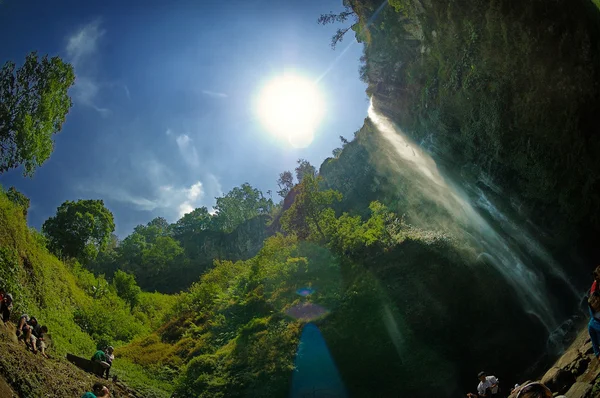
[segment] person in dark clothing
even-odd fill
[[[11,294],[7,293],[5,293],[2,289],[0,296],[0,314],[2,317],[2,321],[5,323],[9,321],[11,312],[13,307],[13,298]]]

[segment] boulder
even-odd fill
[[[593,386],[590,384],[582,382],[576,382],[570,388],[565,395],[568,398],[590,398]]]
[[[582,375],[587,369],[590,362],[590,357],[589,359],[588,355],[577,360],[575,364],[573,366],[571,370],[572,375],[578,376]]]
[[[600,361],[594,357],[588,364],[585,372],[580,376],[579,375],[578,381],[583,382],[590,383],[594,383],[596,379],[600,376]]]
[[[589,355],[593,354],[593,350],[591,341],[588,341],[588,342],[581,346],[579,350],[583,355]]]
[[[551,367],[542,378],[541,382],[547,386],[551,391],[563,394],[575,383],[576,379],[572,372],[556,367]]]
[[[582,355],[577,348],[571,348],[565,352],[562,357],[558,360],[555,366],[562,369],[569,370]]]

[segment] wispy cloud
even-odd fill
[[[68,57],[75,68],[79,68],[97,53],[98,43],[99,39],[105,34],[105,30],[100,28],[100,20],[96,19],[83,27],[74,33],[69,37],[66,49]]]
[[[228,95],[226,93],[210,91],[211,90],[202,90],[202,93],[208,96],[215,98],[221,98],[223,99],[228,97]]]
[[[197,151],[195,147],[191,138],[186,134],[182,134],[177,137],[176,140],[180,153],[185,162],[191,167],[195,168],[199,167],[199,159]]]
[[[92,192],[96,194],[100,194],[107,199],[130,205],[137,210],[154,212],[154,210],[171,221],[175,220],[203,205],[202,203],[205,196],[205,191],[201,181],[197,181],[189,186],[162,185],[154,188],[153,192],[148,195],[148,197],[134,194],[125,188],[117,186],[109,186],[105,184],[97,184],[89,188],[80,187],[81,192]]]
[[[97,68],[98,44],[105,31],[101,27],[101,21],[97,19],[75,31],[67,39],[66,51],[69,62],[74,66],[76,74],[76,82],[73,88],[73,97],[76,102],[92,108],[99,112],[102,116],[107,116],[110,112],[109,108],[102,107],[97,104],[97,99],[100,89],[100,85],[93,76],[94,72]]]
[[[106,116],[110,114],[110,110],[96,105],[96,98],[99,91],[99,87],[97,83],[92,79],[88,77],[82,76],[78,76],[76,82],[75,86],[73,88],[73,95],[76,101],[82,104],[90,107],[98,111],[101,115]]]

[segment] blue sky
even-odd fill
[[[329,45],[336,26],[320,26],[315,21],[321,13],[342,10],[341,0],[233,0],[228,2],[207,0],[158,1],[152,0],[84,2],[71,0],[54,2],[5,0],[0,7],[0,37],[8,38],[0,48],[0,61],[13,60],[20,64],[28,52],[35,50],[42,54],[59,55],[74,65],[77,79],[71,93],[74,103],[61,132],[55,136],[55,152],[31,179],[22,177],[20,169],[1,175],[0,182],[4,187],[15,186],[32,200],[28,223],[38,229],[64,200],[100,198],[115,215],[118,236],[124,237],[137,225],[161,215],[173,223],[187,210],[201,206],[212,207],[215,198],[246,181],[263,191],[276,190],[276,179],[281,171],[294,168],[297,158],[306,158],[317,166],[339,145],[339,136],[352,137],[367,115],[368,102],[358,72],[361,47],[350,34],[334,52]],[[266,132],[256,114],[254,105],[261,88],[270,80],[285,73],[296,73],[317,81],[326,105],[325,115],[310,146],[298,149]]]

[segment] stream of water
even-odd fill
[[[387,163],[400,178],[410,179],[412,189],[418,190],[417,197],[433,202],[448,215],[449,220],[445,225],[454,235],[463,239],[477,252],[478,258],[494,266],[512,288],[526,312],[537,317],[546,328],[550,341],[557,334],[561,333],[561,324],[566,320],[552,307],[545,275],[550,275],[564,283],[565,289],[571,292],[575,299],[581,295],[565,275],[561,268],[533,236],[495,206],[482,190],[476,187],[467,187],[472,195],[467,195],[465,190],[446,176],[442,175],[432,157],[404,135],[400,129],[387,118],[377,113],[371,103],[368,114],[375,127],[389,145],[385,153]],[[494,221],[493,225],[483,217],[482,212]]]

